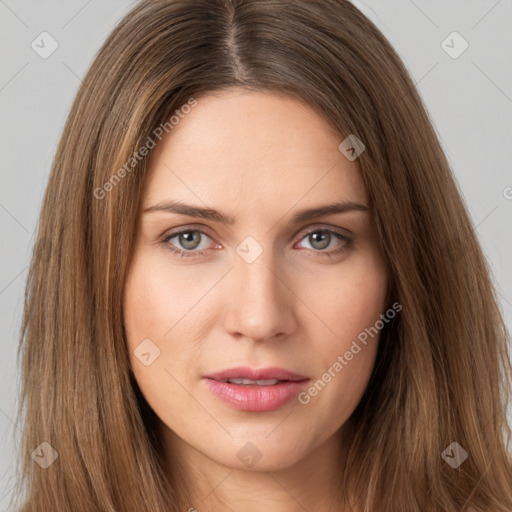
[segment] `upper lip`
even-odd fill
[[[253,380],[265,380],[276,379],[285,381],[301,381],[309,378],[307,377],[279,367],[272,367],[257,369],[253,369],[249,367],[240,366],[224,370],[204,376],[205,378],[209,378],[215,380],[222,380],[236,378],[243,378]]]

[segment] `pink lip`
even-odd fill
[[[297,396],[309,378],[284,369],[275,367],[260,369],[252,369],[248,367],[237,367],[204,376],[205,381],[212,393],[227,404],[239,410],[250,412],[261,412],[274,410],[281,407]],[[276,379],[283,381],[270,386],[250,385],[241,385],[219,381],[231,378],[242,378],[254,380],[261,380]]]

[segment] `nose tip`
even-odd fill
[[[227,294],[229,298],[224,319],[225,329],[234,336],[247,338],[256,341],[262,341],[288,335],[297,327],[293,307],[293,295],[276,269],[268,265],[261,255],[251,263],[247,262],[241,258],[237,263],[229,278]]]

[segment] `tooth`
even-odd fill
[[[254,385],[254,384],[263,386],[274,385],[278,383],[280,381],[277,379],[255,380],[248,379],[242,378],[230,378],[232,379],[228,379],[228,382],[235,384],[242,385]]]
[[[280,381],[277,379],[269,379],[267,380],[258,380],[256,381],[258,385],[265,385],[263,386],[269,385],[273,385],[278,383]]]
[[[253,384],[256,382],[249,379],[239,378],[233,378],[227,380],[232,383],[242,385]]]

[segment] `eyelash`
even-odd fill
[[[169,243],[171,239],[182,234],[187,233],[197,232],[209,238],[211,238],[208,234],[198,229],[186,229],[165,235],[161,242],[167,250],[181,257],[200,257],[208,250],[182,250]],[[353,240],[347,236],[337,231],[323,228],[317,228],[305,233],[301,240],[314,233],[328,233],[337,237],[345,243],[340,248],[330,251],[310,249],[306,250],[317,253],[323,256],[331,257],[334,255],[342,253],[352,248],[353,244]]]

